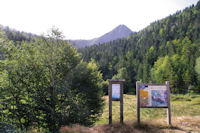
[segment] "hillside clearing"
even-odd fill
[[[73,132],[104,133],[111,133],[109,132],[118,133],[132,133],[130,132],[139,133],[147,133],[151,132],[155,133],[159,132],[175,132],[179,133],[192,132],[196,133],[200,132],[200,95],[171,95],[172,126],[168,126],[167,124],[166,113],[166,109],[141,109],[141,125],[138,125],[136,121],[137,121],[136,116],[136,96],[132,95],[124,95],[124,123],[122,126],[119,122],[120,118],[119,117],[119,102],[113,101],[113,122],[112,126],[108,125],[108,96],[104,96],[105,102],[105,104],[103,113],[101,118],[96,122],[95,126],[91,127],[91,128],[79,126],[80,125],[75,125],[71,127],[64,127],[59,130],[62,132]]]
[[[200,116],[200,95],[171,95],[171,108],[172,118],[186,116],[190,116],[188,117],[195,116]],[[137,116],[136,107],[136,96],[134,95],[124,95],[124,121],[136,121],[136,114]],[[156,120],[161,118],[165,120],[167,116],[166,109],[152,108],[142,108],[141,111],[141,122]],[[105,104],[103,113],[101,118],[96,123],[96,125],[101,124],[108,124],[108,96],[106,96],[104,97],[105,101]],[[112,112],[112,120],[115,122],[119,122],[120,118],[119,114],[120,112],[120,107],[119,105],[120,103],[116,101],[113,101]],[[173,120],[172,123],[173,125]]]

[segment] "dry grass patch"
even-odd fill
[[[139,125],[135,122],[137,121],[127,121],[123,124],[118,123],[120,122],[115,122],[111,125],[105,124],[100,124],[90,128],[77,125],[75,125],[71,127],[62,127],[60,130],[61,133],[200,133],[200,116],[191,117],[187,116],[182,116],[184,117],[177,117],[172,119],[172,122],[173,126],[171,126],[167,125],[167,123],[165,119],[157,119],[153,121],[147,121],[143,122]]]

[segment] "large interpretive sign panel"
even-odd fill
[[[140,107],[157,107],[162,106],[160,107],[166,106],[167,108],[168,104],[168,93],[167,86],[165,85],[142,85],[139,87],[140,103]]]
[[[138,81],[136,83],[137,102],[137,119],[139,124],[140,122],[140,108],[167,108],[167,116],[168,124],[171,125],[171,115],[170,98],[170,93],[169,82],[167,81],[166,83],[160,84],[143,84]]]

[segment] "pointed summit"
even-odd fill
[[[111,41],[118,39],[123,38],[133,33],[127,26],[123,25],[120,25],[118,26],[111,31],[98,38],[99,39],[95,41],[96,44],[103,43]]]
[[[93,45],[96,44],[100,44],[112,41],[118,39],[126,37],[129,35],[134,33],[134,32],[130,30],[127,26],[123,25],[120,25],[118,26],[109,32],[97,38],[96,38],[89,40],[71,40],[72,43],[74,43],[74,45],[76,48],[80,48]]]
[[[122,31],[133,32],[125,25],[122,24],[118,26],[111,31]]]

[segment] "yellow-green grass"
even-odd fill
[[[141,124],[138,126],[136,116],[137,116],[136,109],[136,96],[132,95],[124,95],[124,124],[120,124],[120,115],[119,117],[120,110],[119,101],[113,101],[113,109],[112,113],[113,117],[113,124],[109,126],[108,121],[108,96],[103,97],[105,100],[105,104],[103,114],[93,127],[85,127],[78,125],[74,125],[71,127],[66,126],[61,128],[60,131],[62,133],[114,133],[166,133],[170,132],[175,133],[200,133],[200,95],[171,95],[171,102],[172,122],[172,126],[167,125],[167,116],[166,109],[146,108],[141,108]]]
[[[200,95],[172,95],[170,96],[171,100],[171,105],[172,121],[174,117],[175,118],[185,116],[200,116]],[[141,122],[151,121],[155,121],[161,119],[165,121],[167,120],[167,109],[163,108],[141,108]],[[136,96],[134,95],[126,95],[125,93],[124,98],[124,121],[135,122],[136,122],[137,118],[136,105]],[[96,125],[101,124],[108,124],[108,118],[109,112],[108,107],[108,96],[106,96],[104,98],[105,100],[105,104],[102,116],[100,118],[96,123]],[[119,122],[120,120],[120,102],[118,101],[113,101],[112,104],[112,118],[113,122]],[[173,120],[172,123],[173,125]]]
[[[124,124],[120,124],[120,101],[113,101],[112,112],[113,118],[113,124],[111,125],[108,124],[108,117],[109,113],[108,106],[108,96],[103,97],[105,100],[105,104],[102,116],[100,118],[93,127],[84,127],[79,125],[67,126],[61,128],[60,131],[62,133],[166,133],[170,132],[175,133],[200,133],[200,95],[171,95],[171,102],[172,122],[172,126],[167,125],[167,109],[145,108],[141,108],[141,124],[138,126],[136,116],[137,116],[136,107],[136,95],[124,95]]]

